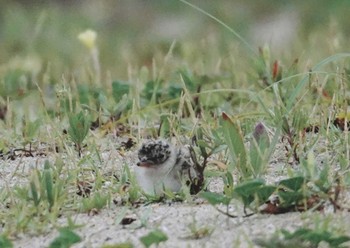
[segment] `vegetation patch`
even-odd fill
[[[39,246],[68,247],[75,245],[106,247],[151,247],[171,244],[177,246],[188,244],[199,245],[217,239],[220,232],[237,228],[265,216],[280,216],[281,222],[287,214],[300,213],[303,219],[295,226],[279,228],[266,237],[242,235],[238,232],[222,239],[239,247],[240,237],[246,237],[242,246],[279,247],[347,247],[350,239],[349,226],[344,222],[335,227],[331,222],[349,210],[350,176],[349,102],[350,82],[349,48],[348,19],[341,17],[350,6],[347,1],[325,1],[283,4],[272,0],[251,5],[242,1],[234,2],[223,0],[219,3],[180,0],[174,1],[139,3],[132,1],[118,4],[102,1],[91,3],[68,1],[52,1],[35,6],[31,1],[14,1],[2,4],[0,32],[0,247],[16,247],[17,242],[34,237],[45,238]],[[269,23],[280,24],[294,37],[285,37],[284,42],[274,39],[263,41],[261,30],[266,33],[273,28]],[[103,215],[103,229],[83,230],[91,222],[98,222]],[[208,206],[214,210],[200,219],[196,214]],[[170,209],[160,216],[152,216],[163,207]],[[208,220],[216,209],[215,224]],[[94,234],[104,237],[93,243]],[[178,216],[169,211],[179,208]],[[225,218],[227,226],[223,226],[220,218]],[[80,218],[89,219],[81,225]]]

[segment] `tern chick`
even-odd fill
[[[172,145],[166,141],[161,139],[159,140],[151,140],[144,143],[138,151],[138,155],[139,161],[135,169],[135,173],[139,186],[143,189],[145,193],[152,195],[161,195],[165,190],[169,190],[173,192],[177,192],[181,189],[182,183],[182,176],[185,170],[190,168],[190,156],[189,152],[186,148],[182,147],[179,148]]]

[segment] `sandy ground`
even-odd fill
[[[248,217],[230,218],[218,212],[215,208],[204,201],[194,197],[193,202],[180,202],[156,203],[148,205],[142,205],[136,208],[127,208],[123,206],[117,206],[112,203],[110,207],[105,208],[95,215],[78,213],[72,216],[75,223],[83,226],[76,231],[83,240],[72,247],[98,247],[125,242],[130,242],[136,247],[144,247],[138,239],[155,229],[160,229],[168,236],[168,240],[160,244],[159,247],[257,247],[252,240],[258,238],[269,237],[277,230],[283,228],[289,230],[294,230],[302,226],[312,226],[316,218],[325,219],[330,215],[334,224],[345,230],[350,236],[350,215],[344,212],[336,213],[290,213],[279,215],[265,215],[259,214]],[[46,158],[19,158],[14,161],[0,160],[0,187],[8,186],[12,187],[28,180],[27,176],[30,169],[41,164]],[[58,234],[57,230],[53,229],[44,235],[34,236],[27,234],[20,234],[13,242],[15,247],[47,247]],[[123,162],[135,164],[136,147],[121,156],[117,150],[111,149],[101,154],[106,165],[103,170],[108,171],[115,170],[115,165]],[[284,154],[277,153],[271,160],[270,169],[267,180],[276,182],[285,175],[281,166]],[[197,239],[193,237],[190,228],[193,224],[198,228],[205,228],[212,230],[211,234]],[[209,188],[213,191],[221,191],[222,183],[219,179],[213,181]],[[241,203],[234,202],[231,207],[233,212],[239,215],[243,215]],[[134,222],[128,225],[122,225],[118,222],[123,215],[134,218]],[[57,222],[63,226],[66,221],[66,217],[61,217]],[[106,141],[106,147],[110,144]]]
[[[304,225],[311,224],[308,216],[312,215],[311,219],[315,219],[315,214],[309,213],[289,213],[281,215],[257,215],[246,218],[229,218],[219,213],[211,206],[207,204],[201,204],[197,205],[182,203],[176,203],[171,205],[155,204],[132,211],[126,216],[138,219],[127,227],[115,222],[122,210],[121,208],[106,209],[94,216],[90,216],[86,214],[78,214],[75,219],[76,223],[85,225],[76,232],[80,235],[83,241],[72,247],[101,247],[101,245],[121,243],[122,242],[131,242],[136,247],[144,247],[138,239],[156,228],[161,230],[168,235],[168,240],[158,247],[256,247],[252,241],[253,239],[268,237],[273,234],[276,230],[283,228],[289,230],[294,230]],[[47,235],[32,237],[25,235],[21,238],[15,241],[15,247],[48,247],[49,243],[59,234],[55,231]],[[197,228],[206,227],[214,231],[211,234],[200,239],[191,238],[190,226],[195,220]],[[346,230],[350,230],[350,216],[347,212],[331,216],[337,222]],[[144,218],[149,215],[147,222],[146,227],[141,227],[140,218]],[[320,215],[321,218],[326,218],[327,215]]]

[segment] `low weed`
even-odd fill
[[[82,111],[77,114],[78,115],[72,114],[69,116],[69,120],[70,126],[69,125],[68,133],[71,139],[74,143],[78,152],[80,158],[82,154],[82,146],[83,142],[87,135],[89,130],[91,121],[90,122],[89,116],[85,115]]]
[[[204,225],[205,226],[200,226],[197,222],[195,218],[193,218],[193,220],[188,226],[189,232],[190,233],[183,238],[186,239],[201,239],[210,236],[214,230],[214,228],[210,226]]]
[[[338,176],[330,174],[329,168],[327,164],[321,169],[317,166],[312,153],[310,153],[308,159],[302,160],[302,164],[300,169],[291,172],[289,177],[280,181],[276,184],[267,184],[261,179],[251,179],[234,185],[233,179],[231,173],[227,172],[223,177],[225,185],[223,193],[203,192],[199,195],[207,200],[211,204],[215,206],[223,205],[227,207],[225,212],[216,206],[217,210],[230,217],[236,218],[237,216],[229,213],[229,205],[233,199],[237,199],[243,204],[245,216],[249,216],[253,213],[258,213],[279,214],[292,211],[323,211],[326,205],[330,203],[335,211],[347,209],[339,204],[339,194],[341,190]],[[252,212],[247,214],[246,210],[248,207]]]
[[[27,185],[15,187],[14,192],[8,192],[4,200],[9,207],[6,211],[7,219],[4,229],[10,232],[17,229],[24,231],[30,228],[33,230],[43,231],[48,223],[54,223],[61,213],[61,208],[64,207],[67,197],[67,182],[65,178],[61,178],[59,174],[59,168],[56,168],[47,161],[46,161],[42,169],[34,169],[31,174]]]
[[[140,240],[143,245],[148,248],[149,247],[151,247],[151,245],[155,244],[157,245],[168,240],[168,238],[166,234],[160,230],[157,229],[150,232],[146,235],[141,237]]]
[[[289,231],[283,228],[275,232],[271,237],[267,238],[261,238],[255,239],[255,243],[262,247],[268,248],[279,247],[319,247],[323,246],[339,248],[346,247],[350,240],[350,236],[344,235],[342,230],[334,227],[330,224],[332,221],[332,217],[328,216],[325,218],[317,219],[320,217],[315,215],[315,223],[312,227],[308,227],[304,226],[297,229],[293,231]]]
[[[0,247],[7,248],[12,248],[13,246],[12,241],[11,243],[10,239],[8,239],[5,235],[1,235],[0,238]]]
[[[81,241],[81,237],[79,236],[69,228],[62,228],[60,229],[59,230],[59,236],[56,238],[50,243],[49,248],[50,248],[71,247],[73,244],[78,243]]]
[[[109,194],[105,194],[98,192],[96,192],[92,195],[91,195],[87,198],[82,199],[81,204],[81,211],[83,212],[96,214],[97,213],[102,209],[106,207],[110,203],[111,199],[110,201],[111,196]]]

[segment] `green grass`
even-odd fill
[[[327,1],[296,3],[291,10],[306,14],[311,5],[315,10],[309,15],[300,15],[298,35],[281,49],[268,44],[256,44],[250,40],[249,28],[263,16],[284,13],[292,7],[277,1],[267,1],[273,8],[261,3],[250,5],[241,0],[240,7],[246,10],[245,16],[229,0],[214,5],[209,2],[179,0],[159,2],[151,0],[146,10],[155,17],[156,23],[139,13],[134,2],[121,4],[117,9],[111,3],[73,4],[69,7],[56,3],[49,3],[31,7],[18,3],[2,3],[0,29],[0,163],[2,168],[9,166],[11,158],[18,163],[11,177],[27,178],[14,187],[2,182],[0,190],[0,241],[10,247],[9,243],[20,232],[39,234],[62,228],[57,223],[57,218],[67,218],[76,213],[97,213],[103,209],[110,209],[116,197],[131,210],[140,202],[152,202],[156,200],[142,194],[127,163],[118,165],[120,170],[107,174],[104,168],[111,164],[102,156],[114,149],[124,150],[115,145],[115,136],[129,137],[137,143],[148,136],[175,137],[179,140],[194,140],[191,150],[201,177],[178,196],[168,193],[168,199],[185,199],[190,203],[193,196],[189,193],[199,193],[213,205],[227,204],[227,211],[218,208],[220,212],[234,218],[228,211],[231,200],[238,199],[244,207],[255,213],[272,193],[282,198],[283,211],[293,211],[297,208],[312,211],[316,209],[316,205],[308,206],[308,201],[316,195],[321,199],[318,203],[329,201],[337,208],[339,194],[349,189],[350,179],[349,167],[350,151],[348,132],[336,120],[347,122],[350,84],[349,45],[348,18],[342,15],[349,4],[346,0],[335,4]],[[154,31],[167,21],[164,15],[174,16],[197,24],[189,33],[185,30],[172,37],[163,36]],[[269,162],[278,150],[283,161],[280,170],[286,181],[270,183],[272,169]],[[36,157],[47,156],[48,161],[40,160],[26,175],[19,166],[23,155]],[[202,192],[212,177],[221,177],[226,187],[219,193]],[[89,45],[78,39],[78,35],[88,29],[95,30],[98,39]],[[211,235],[211,228],[202,229],[193,225],[190,231],[194,239]],[[159,239],[143,240],[148,245],[165,241],[168,237],[156,229],[152,235],[161,234]],[[264,123],[264,141],[259,141],[254,135],[258,123]],[[220,170],[209,165],[212,160],[219,161],[223,166]],[[336,231],[331,235],[322,228],[323,234],[337,237],[346,234]],[[80,238],[67,229],[73,238],[76,243]],[[311,127],[317,128],[317,133],[305,132]],[[326,154],[322,165],[317,157]],[[66,233],[61,232],[61,240]]]

